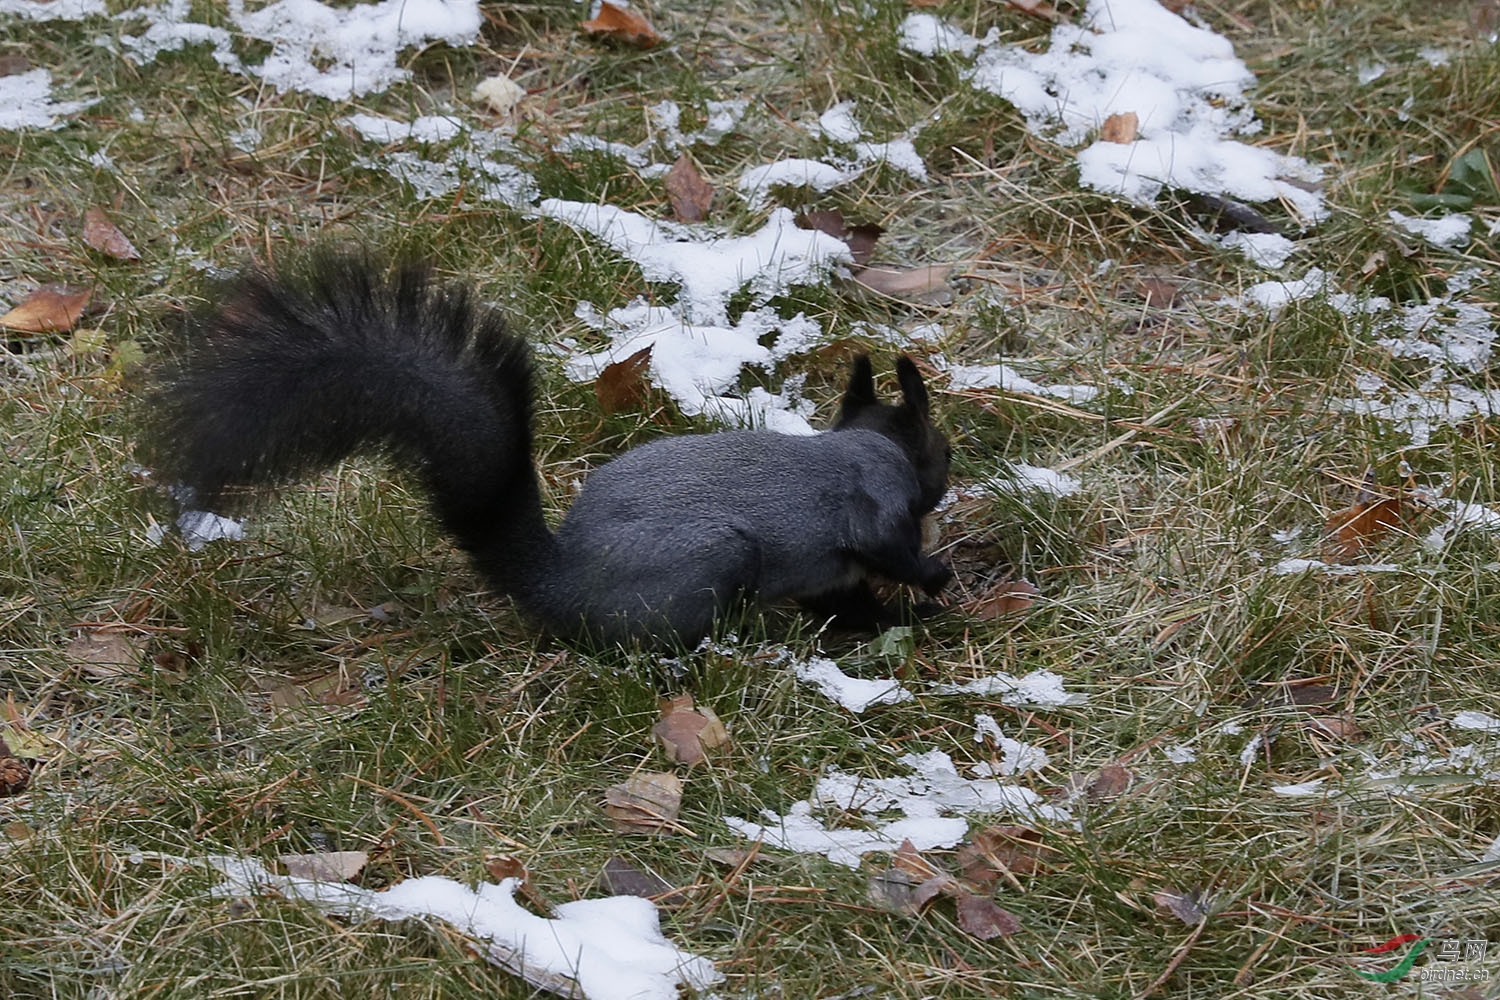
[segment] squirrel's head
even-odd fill
[[[902,396],[900,404],[882,403],[876,395],[873,368],[868,356],[861,355],[856,360],[842,400],[840,414],[832,430],[866,429],[878,432],[901,445],[911,459],[921,490],[921,513],[933,509],[946,491],[951,451],[948,439],[931,423],[929,397],[924,383],[912,359],[903,355],[897,359],[896,370]]]

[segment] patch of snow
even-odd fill
[[[1056,25],[1048,50],[1036,54],[1019,47],[998,45],[996,33],[979,40],[927,14],[911,14],[901,26],[901,47],[925,55],[952,51],[975,59],[968,76],[972,86],[1000,96],[1020,110],[1032,131],[1068,146],[1079,146],[1112,115],[1132,113],[1138,117],[1138,138],[1129,143],[1095,142],[1078,153],[1081,185],[1141,203],[1152,201],[1164,187],[1261,202],[1279,200],[1293,207],[1305,222],[1317,222],[1328,214],[1320,193],[1307,187],[1321,172],[1303,160],[1226,138],[1259,130],[1245,92],[1255,81],[1226,38],[1190,23],[1152,0],[1090,0],[1081,21]]]
[[[1383,77],[1388,69],[1383,63],[1366,63],[1360,65],[1357,70],[1357,80],[1362,85],[1367,85]]]
[[[1050,759],[1044,749],[1005,736],[995,719],[989,714],[975,714],[975,741],[982,743],[988,738],[1001,753],[1001,760],[996,763],[982,763],[974,766],[973,771],[977,776],[998,776],[1009,777],[1040,771],[1048,765]]]
[[[893,851],[907,838],[920,850],[957,845],[969,830],[964,815],[1008,813],[1027,819],[1072,822],[1072,814],[1065,808],[1048,804],[1033,790],[997,780],[992,775],[970,780],[960,775],[948,754],[936,750],[921,754],[906,754],[897,761],[914,772],[909,777],[869,778],[832,769],[817,782],[809,800],[795,803],[785,815],[763,810],[760,823],[727,816],[724,822],[744,837],[786,850],[822,854],[834,863],[857,868],[864,853]],[[869,829],[830,829],[812,814],[818,808],[863,814]],[[902,818],[887,821],[881,817],[898,811]]]
[[[798,395],[799,384],[791,381],[775,396],[756,386],[744,399],[727,394],[738,386],[741,370],[746,364],[770,369],[777,359],[816,340],[822,331],[802,314],[784,321],[769,309],[747,310],[736,324],[688,323],[670,309],[639,301],[611,311],[602,322],[611,339],[609,347],[593,353],[576,353],[565,362],[566,373],[575,381],[595,380],[605,367],[650,346],[650,382],[668,393],[686,415],[705,415],[729,426],[765,428],[783,433],[815,434],[808,420],[813,413],[813,404]],[[776,348],[763,347],[761,339],[776,335]]]
[[[244,536],[244,522],[214,514],[208,511],[188,509],[183,511],[175,522],[184,543],[190,551],[197,552],[213,541],[242,541]],[[146,535],[147,542],[152,545],[161,545],[167,534],[167,529],[154,521],[148,528]]]
[[[1291,575],[1312,572],[1332,576],[1347,576],[1368,573],[1382,573],[1399,572],[1402,568],[1397,564],[1386,563],[1374,564],[1346,564],[1328,563],[1320,560],[1300,558],[1287,558],[1279,561],[1271,567],[1271,572],[1275,575]]]
[[[48,69],[38,68],[23,72],[0,77],[0,130],[16,130],[30,128],[54,130],[62,127],[65,123],[59,119],[76,113],[96,103],[98,99],[66,102],[52,101],[51,90],[52,80]]]
[[[1217,241],[1218,245],[1227,249],[1237,250],[1246,258],[1256,265],[1269,270],[1278,270],[1284,266],[1297,247],[1295,242],[1277,233],[1252,233],[1236,231],[1222,235]]]
[[[1242,767],[1249,768],[1255,763],[1260,752],[1265,744],[1264,735],[1260,733],[1255,733],[1242,749],[1239,755],[1239,760]]]
[[[819,117],[816,128],[829,141],[850,145],[860,140],[865,133],[853,113],[854,101],[843,101],[832,106]]]
[[[1289,797],[1307,797],[1321,794],[1326,780],[1322,778],[1317,778],[1301,783],[1277,785],[1271,786],[1271,791],[1276,794]]]
[[[748,287],[755,307],[795,285],[820,283],[838,264],[853,263],[847,244],[820,231],[799,229],[790,210],[776,208],[759,231],[743,236],[725,236],[707,226],[659,221],[613,206],[545,198],[537,207],[538,216],[555,219],[596,237],[638,265],[647,281],[678,283],[682,291],[675,309],[685,322],[725,326],[729,298]]]
[[[1451,249],[1461,248],[1469,242],[1473,220],[1471,216],[1461,213],[1450,214],[1436,219],[1408,216],[1392,209],[1387,216],[1397,227],[1410,234],[1421,237],[1431,244],[1440,248]]]
[[[1449,64],[1451,60],[1451,55],[1447,50],[1434,47],[1424,47],[1419,49],[1417,55],[1432,68],[1440,68]]]
[[[1488,732],[1500,732],[1500,719],[1482,712],[1467,710],[1458,712],[1450,722],[1455,728]]]
[[[107,14],[107,6],[104,0],[0,0],[0,15],[16,16],[26,20],[39,21],[61,20],[76,21],[92,16]]]
[[[1197,751],[1192,747],[1185,745],[1175,745],[1164,748],[1163,752],[1168,761],[1175,764],[1183,764],[1195,762],[1197,758]]]
[[[204,861],[224,877],[210,892],[218,898],[254,897],[271,890],[285,898],[309,902],[325,912],[362,920],[440,919],[481,944],[480,954],[496,964],[515,969],[530,982],[541,976],[564,977],[576,983],[577,994],[590,1000],[677,1000],[680,985],[701,990],[724,979],[709,960],[680,949],[662,934],[655,905],[635,895],[571,901],[554,907],[554,917],[541,917],[518,905],[513,898],[521,880],[512,878],[471,888],[446,877],[428,876],[409,878],[379,892],[350,884],[274,874],[257,860],[233,856],[210,856]]]
[[[1081,490],[1081,483],[1074,477],[1051,469],[1019,463],[1008,463],[1008,472],[986,480],[985,485],[1000,492],[1017,493],[1027,490],[1033,490],[1059,497],[1071,496]]]
[[[1423,546],[1430,551],[1437,551],[1441,549],[1450,535],[1465,528],[1476,527],[1495,533],[1500,533],[1500,511],[1481,504],[1450,499],[1434,498],[1427,502],[1435,508],[1448,511],[1448,520],[1433,529],[1424,540]]]
[[[409,123],[370,114],[360,113],[340,119],[340,123],[351,127],[366,140],[383,144],[391,144],[410,141],[425,143],[439,143],[453,138],[464,130],[465,124],[457,118],[447,115],[434,115],[420,116]]]
[[[841,670],[835,661],[822,657],[812,657],[793,664],[793,673],[799,681],[814,687],[823,695],[853,713],[860,714],[872,705],[896,704],[912,700],[914,695],[893,678],[870,680],[850,677]]]
[[[820,193],[824,193],[859,176],[862,171],[858,168],[841,167],[823,161],[804,158],[789,158],[748,168],[742,173],[736,187],[740,194],[752,210],[759,210],[767,203],[771,189],[776,186],[805,187]]]
[[[1009,392],[1051,396],[1075,403],[1089,402],[1098,396],[1100,390],[1096,387],[1084,385],[1044,385],[1021,375],[1005,364],[985,365],[949,365],[950,387],[956,390],[988,388],[994,387]]]
[[[999,696],[1002,703],[1007,705],[1049,708],[1086,704],[1086,694],[1066,692],[1062,676],[1047,670],[1036,670],[1019,678],[1003,672],[981,677],[962,684],[931,684],[931,692],[938,695],[958,695],[969,694],[990,697]]]

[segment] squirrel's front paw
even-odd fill
[[[923,575],[919,585],[928,595],[935,596],[940,593],[953,577],[953,571],[948,565],[932,558],[924,558]]]

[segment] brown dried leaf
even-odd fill
[[[79,629],[64,649],[64,654],[69,661],[80,667],[87,675],[98,678],[110,678],[139,673],[143,644],[140,638],[120,632],[109,632],[91,629]]]
[[[101,208],[91,207],[85,212],[82,236],[85,243],[92,248],[118,260],[140,260],[140,255],[129,239],[118,229]]]
[[[0,326],[26,333],[68,332],[76,325],[91,298],[92,292],[88,290],[72,291],[60,285],[47,285],[39,288],[20,303],[0,317]]]
[[[987,886],[1003,875],[1028,875],[1044,869],[1045,865],[1041,858],[1042,836],[1040,832],[1026,827],[1010,825],[997,825],[988,827],[974,834],[970,843],[959,848],[956,858],[965,880],[978,886]]]
[[[581,28],[587,33],[606,37],[622,43],[648,49],[662,40],[661,35],[642,17],[634,12],[617,6],[605,0],[602,4],[598,16],[581,24]]]
[[[997,937],[1009,937],[1021,931],[1019,919],[989,899],[963,892],[956,900],[958,925],[966,933],[981,940],[987,940]]]
[[[0,737],[0,796],[8,796],[17,795],[25,791],[29,786],[32,774],[30,766],[18,758],[4,739]]]
[[[964,610],[973,618],[984,622],[1031,609],[1040,590],[1028,581],[1019,580],[998,584],[980,597],[964,605]]]
[[[1206,901],[1200,892],[1194,891],[1183,893],[1164,891],[1157,891],[1152,897],[1158,908],[1174,916],[1184,924],[1194,926],[1201,922],[1207,913]]]
[[[366,696],[361,677],[349,669],[342,667],[324,675],[304,680],[284,680],[269,689],[270,702],[273,709],[284,711],[312,706],[335,707],[363,707],[366,702]]]
[[[1173,306],[1180,300],[1182,293],[1181,286],[1167,279],[1158,277],[1142,278],[1137,284],[1137,292],[1144,300],[1147,306],[1153,308],[1167,308]]]
[[[1337,739],[1353,742],[1363,739],[1365,733],[1348,712],[1335,715],[1319,715],[1302,721],[1301,725],[1308,730]]]
[[[1137,115],[1133,112],[1124,112],[1109,115],[1102,124],[1100,132],[1100,140],[1107,142],[1125,144],[1135,141],[1138,136],[1139,120]]]
[[[713,187],[704,179],[696,166],[687,154],[683,152],[674,163],[665,180],[665,184],[673,214],[681,222],[699,222],[706,219],[715,194]]]
[[[866,267],[852,273],[854,280],[861,285],[880,294],[919,304],[945,304],[952,301],[954,293],[948,281],[954,267],[951,263],[904,268],[897,268],[886,266]]]
[[[605,862],[599,877],[600,883],[611,895],[649,898],[671,891],[674,887],[659,876],[639,869],[617,856],[612,856]]]
[[[795,221],[800,228],[816,230],[841,240],[848,245],[855,263],[861,265],[866,264],[872,256],[877,241],[884,231],[879,225],[872,223],[848,224],[838,209],[814,209],[797,214]]]
[[[1388,497],[1368,502],[1362,501],[1329,517],[1326,526],[1329,537],[1327,553],[1331,559],[1344,559],[1356,557],[1366,549],[1379,543],[1389,531],[1398,528],[1406,521],[1408,511],[1406,503],[1401,497]]]
[[[488,858],[484,863],[487,871],[497,883],[508,878],[515,878],[524,882],[529,879],[529,873],[524,864],[518,859],[509,855],[501,855]]]
[[[660,834],[678,828],[675,821],[680,811],[683,782],[673,773],[641,773],[632,776],[620,784],[606,790],[604,811],[610,818],[615,832]]]
[[[277,858],[289,876],[323,882],[342,882],[349,881],[361,872],[369,860],[368,853],[361,851],[344,851],[323,853],[282,855]]]
[[[649,378],[649,369],[653,345],[648,345],[623,360],[609,364],[600,373],[595,383],[595,392],[602,411],[607,414],[640,408],[647,400],[651,386]]]
[[[1088,780],[1083,789],[1088,800],[1095,802],[1111,800],[1117,798],[1128,790],[1134,779],[1133,773],[1125,767],[1117,763],[1112,763],[1101,768]]]
[[[705,858],[717,864],[731,868],[739,868],[745,865],[756,856],[756,851],[737,848],[714,847],[706,849],[703,853]]]
[[[652,734],[673,763],[695,764],[705,759],[707,751],[728,743],[729,737],[726,729],[713,711],[705,706],[695,706],[693,697],[687,693],[661,701],[662,717],[653,727]]]
[[[1042,0],[1008,0],[1009,5],[1029,15],[1050,21],[1058,21],[1060,17],[1059,13],[1049,4]]]
[[[904,871],[915,876],[920,879],[927,879],[939,874],[939,870],[922,856],[920,852],[909,839],[904,839],[893,856],[893,867]]]
[[[955,894],[963,892],[956,881],[946,874],[940,873],[924,878],[903,868],[891,868],[871,876],[867,889],[867,897],[872,904],[891,911],[909,916],[916,916],[936,897],[943,894]]]

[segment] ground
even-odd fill
[[[651,875],[666,936],[722,972],[719,997],[812,997],[1493,995],[1499,950],[1500,698],[1500,547],[1493,365],[1500,65],[1490,4],[1214,2],[1182,11],[1244,60],[1258,130],[1234,139],[1318,168],[1246,211],[1171,185],[1146,202],[1082,185],[1078,158],[1104,123],[1061,137],[970,79],[987,50],[1048,51],[1054,21],[1081,22],[1083,7],[787,0],[637,4],[663,38],[648,49],[582,31],[584,4],[483,2],[473,38],[401,47],[395,77],[358,95],[318,96],[253,75],[273,43],[244,37],[214,4],[195,15],[226,33],[238,72],[202,44],[149,57],[121,42],[142,20],[29,18],[0,2],[0,72],[51,71],[55,120],[0,130],[0,304],[9,309],[44,284],[91,292],[83,311],[36,333],[8,328],[0,372],[0,740],[0,886],[0,994],[17,997],[531,996],[531,986],[476,957],[451,923],[355,921],[271,894],[218,894],[202,858],[363,851],[365,889],[438,874],[472,886],[525,868],[528,907],[603,896],[622,865]],[[880,638],[830,632],[790,609],[751,610],[681,657],[581,648],[538,635],[482,585],[429,519],[413,480],[371,455],[254,505],[244,539],[190,548],[169,528],[178,511],[134,450],[144,374],[220,272],[324,240],[431,258],[444,275],[477,284],[542,349],[537,464],[557,516],[592,466],[656,435],[712,430],[717,410],[669,385],[597,393],[585,358],[613,343],[600,317],[635,301],[682,308],[681,275],[656,272],[537,199],[617,206],[654,221],[674,218],[663,167],[684,150],[715,193],[706,224],[723,236],[760,233],[781,207],[883,226],[873,260],[902,269],[949,264],[882,295],[837,260],[696,306],[695,323],[745,324],[739,348],[766,364],[731,370],[713,392],[769,419],[829,422],[852,354],[917,357],[954,445],[955,496],[935,524],[935,545],[958,571],[938,614]],[[893,787],[936,752],[958,769],[949,795],[1008,795],[961,815],[969,830],[947,847],[840,859],[751,844],[735,831],[804,808],[827,829],[876,833],[899,814],[827,790]],[[685,691],[718,714],[730,736],[701,766],[674,765],[652,738],[663,695]],[[663,836],[614,831],[605,791],[642,772],[682,777],[681,813]],[[851,713],[796,677],[825,658],[850,676],[896,680],[911,697]],[[400,122],[446,114],[490,138],[372,141],[345,120],[361,112]],[[828,188],[740,186],[747,170],[795,157],[836,163],[847,175]],[[910,138],[926,174],[859,156],[825,112],[847,102],[864,141]],[[1213,234],[1248,225],[1274,227],[1295,244],[1283,267],[1258,265]],[[933,15],[987,47],[926,55],[900,43],[911,15]],[[1056,674],[1066,699],[942,689],[1042,670]],[[746,101],[723,138],[676,141],[652,107],[676,101],[684,135],[708,126],[713,102]],[[1388,986],[1358,976],[1393,969],[1403,952],[1360,953],[1405,933],[1432,940],[1412,971]],[[510,113],[476,103],[474,85],[502,73],[527,90]],[[84,238],[88,210],[101,210],[139,255]],[[1014,463],[1063,473],[1068,490],[1016,489]],[[890,886],[953,876],[925,906]],[[772,333],[801,313],[806,344],[782,351]],[[1014,920],[976,924],[974,900],[992,901]],[[432,171],[424,188],[393,175],[401,163]],[[569,136],[597,136],[635,149],[593,150]],[[1489,980],[1423,984],[1444,969]],[[1445,222],[1431,240],[1403,217]]]

